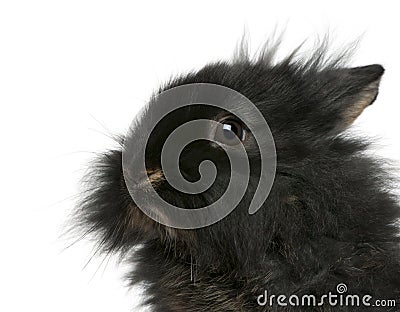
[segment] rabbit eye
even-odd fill
[[[239,138],[239,140],[243,142],[245,140],[246,136],[246,131],[243,126],[241,122],[239,120],[231,119],[225,119],[221,121],[220,122],[220,123],[216,130],[215,134],[215,138],[217,141],[227,145],[234,145],[238,144],[238,142],[235,138]]]

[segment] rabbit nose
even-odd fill
[[[139,175],[141,177],[133,177],[128,174],[124,174],[124,177],[125,181],[129,180],[130,182],[128,187],[129,187],[134,190],[144,190],[151,187],[155,187],[161,182],[165,180],[165,177],[163,172],[162,169],[156,168],[148,169],[143,173]]]
[[[147,169],[146,171],[148,178],[151,184],[157,183],[161,181],[165,180],[165,177],[163,172],[162,169],[158,168],[153,169],[153,168],[151,169]]]
[[[158,168],[154,168],[150,169],[146,169],[146,172],[143,178],[134,182],[135,185],[134,188],[139,189],[145,189],[151,187],[156,187],[161,181],[165,180],[165,177],[163,172],[162,169]]]

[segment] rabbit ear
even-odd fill
[[[319,108],[317,114],[313,116],[318,118],[320,122],[324,123],[327,131],[331,134],[337,134],[349,127],[354,121],[363,111],[363,110],[374,102],[378,94],[380,80],[384,72],[384,68],[380,65],[371,65],[361,67],[337,69],[321,72],[320,76],[317,83],[318,88],[317,92],[323,95],[322,107]]]

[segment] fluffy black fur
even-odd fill
[[[252,174],[247,192],[240,204],[229,216],[214,225],[195,230],[179,230],[165,227],[148,218],[136,207],[127,190],[122,173],[121,149],[108,151],[97,160],[88,176],[89,186],[78,210],[77,221],[85,230],[85,234],[94,233],[102,251],[106,253],[119,253],[134,263],[134,270],[128,277],[132,285],[139,283],[145,286],[148,295],[145,304],[151,305],[154,311],[281,311],[354,311],[358,308],[344,307],[279,307],[258,306],[256,298],[267,289],[270,294],[324,295],[330,291],[335,292],[337,283],[346,283],[349,294],[369,294],[375,299],[396,299],[397,307],[380,309],[374,306],[370,311],[400,311],[400,260],[398,230],[395,223],[400,216],[400,208],[392,192],[393,180],[385,170],[381,160],[367,156],[368,142],[364,139],[352,138],[342,133],[377,96],[380,79],[384,71],[380,65],[350,68],[344,66],[344,57],[327,58],[324,44],[307,60],[296,57],[295,53],[276,64],[271,61],[275,48],[267,49],[254,59],[249,58],[244,45],[232,61],[211,63],[198,71],[173,79],[161,88],[159,92],[176,86],[199,82],[212,83],[228,87],[243,94],[255,104],[265,117],[274,137],[277,153],[277,172],[274,184],[269,196],[260,210],[254,215],[249,215],[247,210],[258,182],[260,162],[257,145],[250,134],[244,144],[249,155]],[[205,141],[199,141],[190,145],[185,149],[180,161],[181,169],[189,181],[198,179],[197,165],[204,159],[212,159],[218,166],[218,178],[211,189],[200,195],[187,195],[176,192],[162,178],[154,185],[162,197],[178,206],[193,208],[214,202],[223,192],[230,169],[226,164],[227,159],[219,148]],[[146,153],[147,166],[151,171],[160,167],[159,152],[165,139],[172,130],[188,120],[202,118],[217,119],[227,114],[215,108],[199,106],[193,109],[183,109],[168,116],[152,134]],[[152,114],[150,108],[144,118]]]

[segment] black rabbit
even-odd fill
[[[151,219],[138,208],[130,195],[123,175],[122,162],[123,143],[127,138],[120,138],[121,149],[105,152],[94,164],[88,176],[88,187],[75,218],[86,234],[94,234],[103,252],[119,254],[132,262],[133,271],[128,277],[131,284],[143,284],[147,292],[146,305],[150,305],[154,311],[302,311],[400,311],[400,269],[399,230],[396,223],[400,215],[400,208],[392,191],[395,181],[386,171],[383,161],[367,155],[368,140],[343,133],[364,110],[375,101],[384,68],[378,65],[350,68],[345,66],[345,56],[327,57],[326,44],[322,44],[308,59],[300,58],[295,53],[277,63],[272,61],[275,49],[263,51],[258,57],[250,58],[243,44],[234,60],[212,63],[197,71],[172,79],[155,94],[175,87],[196,83],[216,84],[237,91],[253,102],[268,122],[275,142],[277,159],[275,180],[268,197],[256,214],[249,214],[248,209],[260,177],[260,155],[253,134],[242,120],[222,109],[204,105],[181,108],[167,115],[155,128],[146,147],[146,168],[151,184],[165,201],[187,209],[202,207],[216,201],[227,187],[231,168],[223,149],[205,140],[199,140],[186,146],[180,157],[179,167],[187,181],[199,180],[198,164],[207,159],[213,160],[219,174],[211,188],[199,194],[186,194],[176,190],[166,181],[160,161],[160,153],[165,140],[175,128],[189,121],[202,118],[218,121],[224,128],[224,135],[218,138],[223,143],[233,135],[242,141],[249,158],[251,173],[247,191],[237,207],[226,217],[212,225],[195,229],[182,229],[166,226]],[[373,297],[366,304],[356,307],[339,303],[335,306],[326,300],[320,306],[296,305],[288,297],[314,296],[319,304],[321,297],[330,293],[356,295]],[[148,111],[137,121],[138,129],[155,108],[150,105]],[[286,295],[286,305],[278,305],[278,295]],[[377,299],[387,300],[385,309],[377,306]],[[347,287],[346,293],[338,286]],[[139,137],[141,133],[130,132]]]

